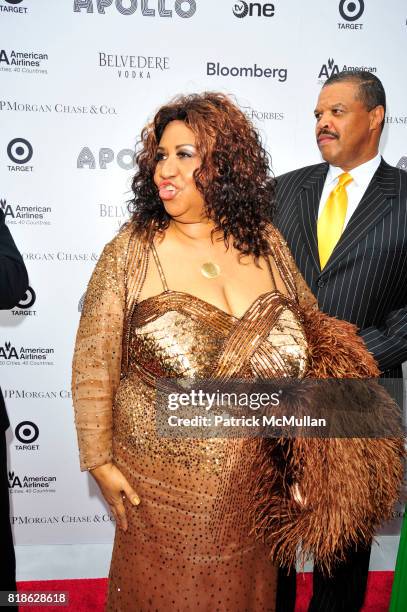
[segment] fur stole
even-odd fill
[[[253,533],[270,547],[270,557],[277,565],[295,566],[298,550],[302,562],[312,557],[316,565],[324,572],[331,573],[338,561],[345,559],[348,548],[356,545],[370,544],[378,526],[389,518],[401,491],[403,476],[404,441],[399,427],[397,437],[381,438],[263,438],[256,441],[253,484],[250,510],[254,525]],[[362,339],[357,336],[355,326],[328,316],[317,310],[304,310],[304,327],[309,347],[309,360],[306,375],[307,379],[336,378],[373,378],[380,374],[373,356],[367,350]],[[370,381],[374,386],[374,393],[368,394],[370,401],[377,401],[378,414],[382,414],[384,419],[394,417],[396,411],[393,401],[376,381]],[[297,483],[304,504],[299,504],[293,497],[293,483]]]

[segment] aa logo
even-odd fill
[[[13,488],[17,487],[22,488],[22,484],[20,478],[13,472],[8,472],[9,488]]]
[[[332,58],[328,59],[327,63],[322,65],[320,72],[318,76],[319,79],[323,79],[321,78],[327,79],[334,75],[335,74],[339,73],[339,68],[338,66]]]
[[[6,199],[0,199],[0,206],[5,216],[5,217],[10,216],[13,218],[15,217],[14,212],[11,206],[12,205],[7,204],[7,203]]]
[[[17,359],[18,361],[19,357],[18,354],[14,346],[12,346],[10,342],[6,342],[4,346],[5,347],[0,346],[0,359],[7,359],[5,360]]]

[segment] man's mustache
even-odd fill
[[[323,135],[328,135],[333,137],[337,139],[339,138],[339,135],[337,133],[330,131],[326,129],[322,129],[318,134],[317,138],[318,137],[319,138]]]

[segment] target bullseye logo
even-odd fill
[[[339,11],[341,16],[344,20],[352,22],[357,20],[363,15],[364,9],[364,0],[341,0],[339,6]]]
[[[16,426],[15,430],[15,434],[20,443],[25,444],[30,444],[34,442],[38,439],[39,435],[39,430],[38,426],[34,423],[30,421],[23,421]]]
[[[9,4],[17,5],[15,4],[20,4],[23,0],[7,0],[5,1]]]
[[[16,306],[21,309],[27,309],[31,308],[34,304],[36,299],[36,294],[33,288],[32,287],[28,287],[23,297]]]
[[[28,163],[31,159],[33,155],[33,148],[30,142],[23,138],[15,138],[8,143],[7,149],[7,153],[9,157],[15,164],[22,165]]]

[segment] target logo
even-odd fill
[[[24,1],[22,0],[5,0],[6,4],[4,5],[0,5],[0,12],[3,13],[21,13],[19,14],[27,13],[27,9],[26,7],[18,6],[19,5]]]
[[[36,294],[33,288],[32,287],[28,287],[23,297],[16,306],[18,308],[23,309],[27,309],[31,308],[34,304],[36,300]]]
[[[23,138],[15,138],[8,144],[7,149],[7,153],[9,157],[15,164],[22,165],[28,163],[31,159],[33,155],[33,148],[30,142]]]
[[[23,421],[16,426],[15,431],[15,435],[18,440],[21,444],[30,444],[34,442],[38,439],[39,435],[39,430],[38,426],[34,423],[30,421]]]
[[[339,4],[339,11],[341,16],[345,21],[352,22],[357,20],[363,15],[364,9],[364,0],[341,0]]]

